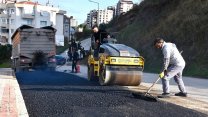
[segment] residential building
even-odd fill
[[[109,6],[108,5],[107,10],[112,10],[113,12],[113,19],[116,15],[116,6]]]
[[[112,20],[114,13],[112,9],[106,9],[102,10],[99,10],[99,23],[102,24],[102,23],[106,24],[110,21]],[[94,25],[97,24],[97,20],[98,12],[97,10],[91,10],[90,13],[87,14],[87,19],[86,24],[87,22],[87,27],[90,28]]]
[[[75,28],[78,26],[78,21],[71,16],[70,19],[70,27]]]
[[[130,0],[119,0],[117,4],[116,13],[116,15],[120,15],[125,13],[129,11],[129,10],[133,8],[133,2]]]
[[[0,0],[0,3],[13,3],[19,0]]]
[[[109,9],[105,9],[103,10],[99,10],[99,21],[101,25],[103,23],[106,24],[113,19],[113,10]]]
[[[74,16],[72,16],[68,19],[70,19],[70,30],[69,28],[70,33],[69,37],[69,41],[71,41],[72,38],[74,38],[75,31],[78,26],[78,21],[77,20],[72,17]]]
[[[26,1],[19,1],[21,2],[15,1],[17,2],[1,3],[0,8],[0,41],[5,43],[10,43],[11,45],[11,37],[15,30],[22,25],[28,25],[33,27],[38,28],[46,26],[53,26],[56,30],[57,28],[56,36],[56,40],[64,40],[64,16],[66,13],[66,11],[61,10],[58,8],[51,6],[47,5],[47,6],[42,5],[36,2]]]
[[[97,23],[97,10],[91,10],[90,13],[87,14],[87,18],[86,23],[88,28],[90,28]]]
[[[6,5],[1,3],[0,4],[0,44],[8,42],[8,35],[7,35],[9,32],[7,26],[7,19],[8,15],[7,14]]]
[[[64,37],[67,38],[68,41],[70,37],[70,17],[69,17],[65,15],[64,18]]]

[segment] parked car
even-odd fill
[[[56,63],[58,65],[64,65],[66,62],[66,58],[60,55],[55,55]]]

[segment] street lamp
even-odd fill
[[[89,2],[96,3],[98,7],[97,20],[97,24],[99,27],[99,3],[95,1],[89,0],[88,0]]]

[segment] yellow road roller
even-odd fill
[[[109,43],[104,43],[99,47],[98,52],[98,57],[95,57],[94,54],[95,51],[91,50],[91,51],[88,57],[88,80],[92,81],[93,80],[99,81],[100,85],[111,85],[132,86],[136,86],[140,85],[142,77],[142,73],[144,68],[144,58],[134,49],[130,47],[123,44],[119,44],[113,43],[107,42]]]

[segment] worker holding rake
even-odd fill
[[[175,44],[174,43],[170,43],[166,42],[161,38],[156,38],[154,42],[154,46],[159,49],[161,49],[164,57],[163,60],[163,65],[161,73],[159,75],[162,81],[162,85],[163,91],[162,95],[158,96],[158,98],[162,98],[169,97],[170,95],[169,81],[173,76],[174,78],[174,79],[177,84],[180,91],[180,92],[175,94],[175,96],[178,96],[187,97],[187,92],[185,88],[184,83],[182,79],[182,73],[185,66],[185,62],[181,54],[178,50]]]

